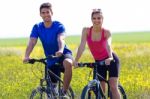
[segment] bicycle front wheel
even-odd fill
[[[68,99],[74,99],[74,93],[72,88],[70,86],[67,92],[67,96],[70,98]]]
[[[95,86],[91,87],[90,88],[87,84],[82,91],[81,95],[81,99],[102,99],[100,93],[97,92],[99,91],[97,91]]]
[[[45,87],[39,87],[35,89],[34,89],[31,94],[30,97],[30,99],[54,99],[54,95],[49,92],[49,94],[47,91]]]
[[[118,85],[118,88],[120,92],[121,98],[122,99],[127,99],[127,96],[124,89],[121,85]]]
[[[74,99],[74,95],[75,96],[72,88],[70,87],[72,86],[70,86],[65,95],[67,97],[62,99]],[[61,81],[60,84],[61,84],[59,89],[58,90],[59,94],[59,98],[63,97],[61,95],[61,89],[63,89],[63,83]]]
[[[119,84],[118,87],[121,98],[122,99],[127,99],[127,96],[123,87]],[[110,91],[110,99],[112,99],[112,93]]]

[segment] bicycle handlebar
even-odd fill
[[[27,63],[34,64],[36,62],[46,63],[45,62],[45,60],[50,59],[59,58],[64,57],[64,55],[60,56],[48,55],[50,56],[45,57],[47,58],[34,59],[36,58],[29,59]]]
[[[78,66],[81,67],[85,67],[94,68],[94,66],[99,65],[103,66],[104,64],[105,66],[105,61],[101,61],[99,62],[95,62],[83,63],[78,63]]]
[[[97,65],[102,66],[106,65],[105,62],[105,60],[97,62],[91,62],[87,63],[89,62],[81,63],[83,62],[79,63],[78,62],[78,67],[86,67],[93,68]],[[110,61],[113,62],[115,62],[115,60]]]

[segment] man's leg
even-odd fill
[[[63,80],[64,82],[63,89],[65,93],[68,89],[72,78],[72,66],[73,62],[72,59],[66,58],[63,62],[64,70],[65,68],[64,75],[64,79]]]
[[[55,65],[52,66],[48,69],[50,70],[55,74],[58,76],[60,76],[59,71],[56,67]],[[54,82],[56,85],[57,81],[57,78],[53,75],[49,73],[49,75],[53,84]]]
[[[51,79],[54,90],[57,95],[58,93],[58,87],[57,89],[58,85],[57,87],[58,83],[57,85],[57,80],[55,76],[51,74],[49,74],[49,75]],[[60,77],[60,75],[59,71],[56,67],[55,65],[53,66],[52,66],[48,69],[50,70],[55,74]]]

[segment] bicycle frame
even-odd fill
[[[96,88],[97,86],[98,90],[98,93],[99,91],[103,98],[104,96],[104,99],[106,99],[106,96],[105,96],[101,86],[101,83],[98,78],[99,76],[102,80],[103,79],[109,86],[108,81],[105,80],[102,76],[98,74],[97,69],[98,64],[96,64],[94,65],[93,76],[93,80],[96,80],[97,84]]]
[[[63,84],[63,82],[60,77],[55,74],[50,70],[48,69],[46,60],[49,58],[55,58],[55,56],[49,56],[49,57],[42,59],[31,59],[30,58],[29,63],[34,64],[36,62],[40,62],[44,64],[45,68],[44,72],[44,76],[41,80],[40,78],[40,86],[45,86],[43,84],[46,80],[46,84],[47,90],[49,86],[50,87],[52,91],[53,92],[54,92],[54,88],[53,88],[51,80],[49,74],[52,74],[57,80],[58,78],[58,87],[60,92],[60,87],[62,82]],[[62,65],[59,63],[54,64],[57,66],[58,66]]]
[[[49,69],[48,69],[46,60],[48,59],[59,58],[60,58],[60,59],[64,57],[64,55],[63,55],[60,57],[55,56],[51,55],[47,57],[42,59],[30,59],[28,62],[28,63],[33,64],[36,62],[38,62],[43,63],[45,67],[44,74],[42,79],[40,79],[40,86],[39,86],[32,90],[32,92],[30,96],[30,99],[38,99],[34,97],[36,97],[36,96],[40,98],[40,99],[44,99],[42,98],[43,96],[47,99],[48,97],[48,99],[52,99],[63,98],[61,91],[61,90],[63,86],[63,81],[61,80],[61,74],[60,75],[60,76],[58,76]],[[70,99],[74,99],[74,93],[71,87],[69,85],[69,88],[66,94],[68,95],[64,97],[69,97]],[[59,89],[54,89],[54,86],[51,80],[51,75],[58,80],[58,86],[57,88]],[[61,69],[61,66],[62,65],[59,61],[54,64],[54,65],[59,67],[57,69]],[[44,82],[46,82],[46,85],[44,85]],[[61,70],[58,72],[61,73],[61,72]]]
[[[81,98],[82,99],[87,99],[88,96],[88,99],[93,99],[94,96],[96,96],[96,99],[106,99],[106,97],[111,99],[112,97],[112,93],[110,89],[109,80],[108,80],[104,78],[99,74],[98,75],[97,68],[99,66],[106,66],[104,61],[99,61],[101,62],[87,63],[78,63],[79,68],[80,67],[84,67],[85,66],[90,68],[94,68],[93,73],[93,80],[92,80],[87,84],[89,85],[86,85],[82,91]],[[118,88],[120,92],[120,94],[122,99],[127,99],[127,96],[125,91],[121,84],[118,84]],[[107,93],[107,95],[105,95],[105,92],[104,94],[101,84],[101,80],[100,82],[99,78],[106,83],[108,87],[106,88],[108,88]],[[95,95],[91,95],[91,91],[93,91]],[[94,87],[95,89],[95,84],[96,86],[96,91],[95,91]],[[85,96],[88,95],[87,97]]]
[[[98,94],[99,96],[99,94],[105,99],[106,99],[105,92],[104,94],[101,84],[101,80],[100,82],[99,78],[103,80],[103,81],[107,83],[108,87],[108,96],[107,94],[108,98],[110,95],[109,94],[110,90],[109,92],[110,88],[108,80],[104,79],[99,73],[98,75],[97,68],[98,65],[103,66],[105,65],[105,63],[103,60],[102,62],[88,63],[79,63],[78,66],[81,67],[87,66],[85,67],[93,68],[93,80],[91,80],[88,84],[88,86],[92,86],[91,87],[95,85],[96,85],[97,90],[98,89],[96,94]],[[97,97],[99,97],[98,95]]]

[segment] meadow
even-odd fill
[[[137,32],[135,33],[124,33],[120,34],[120,33],[112,35],[113,39],[112,46],[114,51],[116,52],[120,59],[121,63],[120,73],[120,77],[119,81],[123,86],[127,94],[128,98],[129,99],[150,99],[150,73],[149,75],[150,69],[150,37],[150,33],[146,32]],[[0,99],[28,99],[32,89],[39,85],[39,78],[42,77],[42,73],[41,73],[44,68],[41,65],[37,64],[33,65],[27,64],[23,64],[22,61],[28,40],[27,38],[16,38],[12,39],[0,39],[0,94]],[[80,99],[80,95],[83,87],[86,85],[91,78],[88,77],[90,72],[91,72],[91,69],[85,68],[76,68],[78,69],[73,69],[73,77],[71,83],[71,85],[74,91],[75,91],[76,99]],[[67,43],[69,48],[73,51],[73,56],[77,55],[76,54],[76,51],[80,41],[80,36],[68,36],[66,40],[66,44]],[[31,57],[38,58],[44,57],[43,50],[39,41],[37,45],[34,49],[32,55],[31,53]],[[88,49],[87,47],[83,55],[80,60],[82,62],[93,62],[93,58],[92,58]]]

